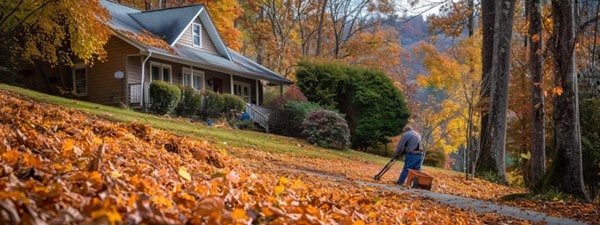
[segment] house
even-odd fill
[[[289,85],[291,81],[228,48],[222,40],[204,5],[196,5],[148,11],[142,11],[105,0],[99,1],[107,10],[112,18],[105,23],[115,32],[105,46],[108,61],[96,63],[90,67],[83,64],[76,64],[72,71],[72,75],[66,83],[73,84],[73,93],[85,100],[110,105],[124,104],[133,107],[146,107],[149,100],[148,95],[149,82],[160,80],[183,86],[190,86],[197,90],[212,90],[219,93],[230,93],[241,97],[251,105],[263,105],[263,87],[267,85]]]

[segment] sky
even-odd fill
[[[398,8],[398,12],[399,16],[411,16],[419,14],[422,14],[425,18],[430,15],[438,13],[442,2],[447,2],[450,0],[395,0]],[[419,3],[411,7],[411,2],[417,2]]]

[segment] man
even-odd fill
[[[406,125],[403,129],[402,137],[397,146],[396,151],[394,157],[399,158],[402,154],[406,154],[404,166],[400,176],[397,182],[397,184],[403,185],[407,177],[409,169],[420,170],[424,159],[424,154],[425,152],[421,145],[422,140],[420,134],[415,131],[410,125]]]

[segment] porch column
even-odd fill
[[[256,105],[260,105],[259,102],[259,80],[255,80],[255,87],[256,85],[255,91],[256,89],[255,93],[256,91],[255,99]]]
[[[230,78],[230,94],[234,94],[234,88],[233,79],[233,75],[231,74],[229,74]]]

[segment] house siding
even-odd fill
[[[200,49],[207,52],[215,55],[219,55],[214,44],[208,35],[208,34],[204,26],[198,18],[193,22],[203,25],[202,26],[202,47],[197,49]],[[189,46],[193,46],[192,37],[192,26],[190,23],[190,26],[185,30],[180,39],[177,43],[183,45]]]
[[[127,71],[126,75],[127,83],[130,84],[136,84],[141,82],[141,72],[142,56],[140,55],[137,55],[133,56],[129,56],[127,60]]]
[[[126,103],[130,104],[129,100],[131,99],[131,85],[138,84],[142,83],[141,82],[141,68],[142,60],[143,60],[141,55],[133,55],[135,56],[131,56],[127,57],[126,73],[125,78],[127,80],[126,93],[126,99],[129,101]]]
[[[135,54],[140,51],[117,37],[113,36],[109,40],[105,46],[104,46],[107,53],[107,62],[96,62],[93,66],[88,68],[87,75],[87,92],[88,90],[87,100],[108,105],[118,105],[121,103],[126,103],[126,87],[125,79],[116,79],[113,74],[117,71],[123,71],[129,76],[129,71],[127,71],[128,55]]]

